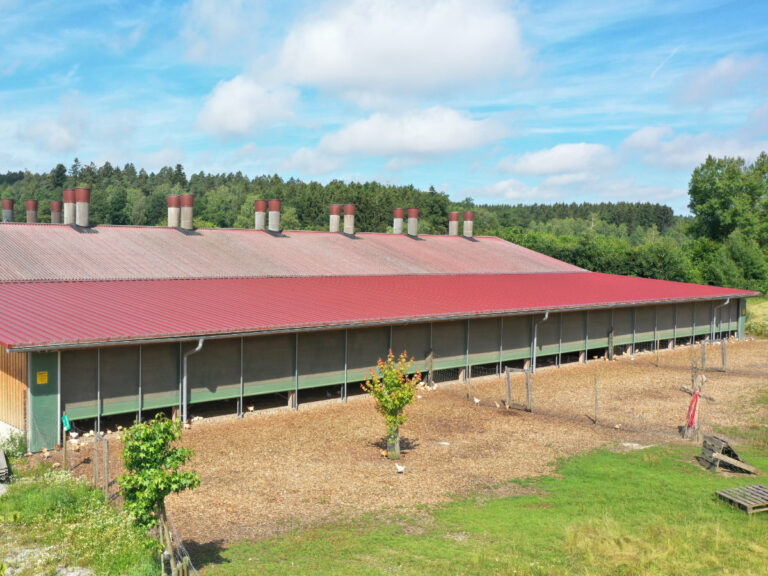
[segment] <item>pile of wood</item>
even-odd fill
[[[730,472],[753,474],[758,472],[756,468],[745,463],[734,449],[730,445],[727,441],[716,436],[704,436],[701,456],[698,460],[707,468],[713,470],[726,470]]]

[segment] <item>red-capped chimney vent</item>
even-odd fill
[[[344,204],[344,233],[350,235],[355,235],[355,212],[356,212],[354,204]]]
[[[266,227],[266,219],[267,201],[260,199],[254,201],[254,216],[255,230],[264,231]]]
[[[184,230],[192,230],[194,227],[194,195],[187,193],[179,196],[180,210],[180,227]]]
[[[453,211],[455,212],[449,212],[448,217],[448,236],[457,236],[459,232],[459,212]]]
[[[340,231],[341,204],[331,204],[329,207],[329,231],[335,233]]]
[[[51,215],[51,224],[62,224],[62,201],[51,201],[50,207]]]
[[[268,216],[268,230],[271,232],[281,232],[281,227],[280,221],[281,215],[280,211],[281,207],[281,202],[277,199],[270,199],[268,202],[268,207],[269,211]]]
[[[26,210],[26,219],[27,223],[37,223],[38,219],[38,200],[26,200],[25,204]]]
[[[464,211],[463,235],[466,237],[473,237],[473,231],[474,211]]]
[[[168,227],[177,228],[180,226],[181,201],[179,195],[167,195],[167,208],[168,212],[167,217],[168,221],[167,223]]]
[[[74,225],[76,222],[76,195],[74,189],[63,189],[63,223],[67,225]]]
[[[86,187],[77,187],[75,191],[76,208],[75,213],[75,224],[80,227],[89,227],[89,214],[91,189]]]
[[[416,208],[409,208],[407,212],[408,218],[407,227],[408,235],[414,237],[418,235],[418,222],[419,210]]]
[[[393,211],[393,234],[403,234],[403,226],[404,212],[405,212],[403,208],[395,208]]]
[[[14,204],[14,199],[1,199],[0,203],[2,207],[2,222],[14,222],[13,214]]]

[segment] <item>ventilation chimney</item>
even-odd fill
[[[26,200],[26,223],[37,223],[38,219],[38,200]]]
[[[75,189],[76,211],[76,225],[80,227],[89,227],[89,213],[91,189],[89,188],[82,187]]]
[[[331,204],[329,208],[329,231],[333,233],[338,233],[340,230],[340,223],[341,205],[337,204]]]
[[[281,204],[280,200],[274,199],[270,199],[268,202],[268,207],[269,211],[268,216],[268,230],[271,232],[281,232],[281,227],[280,221],[281,213],[280,215]]]
[[[264,231],[266,227],[266,218],[267,202],[264,200],[254,200],[255,222],[255,230]]]
[[[418,216],[419,212],[417,208],[409,208],[407,212],[408,219],[407,222],[407,232],[409,236],[418,236]]]
[[[180,227],[185,230],[192,230],[194,227],[193,221],[194,215],[194,194],[183,194],[179,196],[180,206]]]
[[[62,224],[62,201],[51,201],[50,207],[51,215],[51,224]]]
[[[13,222],[14,220],[13,212],[14,206],[14,199],[1,199],[2,209],[2,222]]]
[[[449,212],[448,217],[449,217],[448,228],[448,236],[457,236],[459,232],[459,212]]]
[[[474,211],[466,211],[464,213],[463,232],[463,236],[471,238],[473,235],[473,231]]]
[[[173,228],[178,228],[180,225],[180,199],[179,195],[167,195],[168,221],[167,226]]]
[[[65,189],[63,192],[63,223],[66,225],[74,225],[76,221],[76,195],[74,189]]]
[[[400,208],[395,208],[393,212],[393,234],[403,234],[403,227],[404,209]]]
[[[355,204],[344,204],[344,233],[348,235],[355,235]]]

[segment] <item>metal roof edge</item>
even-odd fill
[[[648,300],[620,301],[590,305],[544,307],[470,313],[386,318],[374,321],[300,325],[289,326],[264,330],[248,330],[233,332],[203,332],[184,334],[172,334],[144,337],[110,340],[97,340],[13,346],[0,342],[10,352],[29,352],[92,348],[194,341],[200,339],[221,339],[272,335],[277,334],[315,332],[356,328],[364,328],[393,325],[403,325],[430,322],[520,316],[549,312],[554,313],[610,309],[618,307],[640,306],[689,302],[705,302],[721,300],[732,297],[749,298],[763,295],[755,290],[748,293],[726,293],[709,297],[656,299]]]

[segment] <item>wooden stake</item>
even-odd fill
[[[512,393],[511,386],[510,371],[508,366],[505,367],[506,389],[506,397],[507,407],[510,407],[512,403]]]
[[[726,372],[728,371],[727,362],[726,340],[724,337],[721,341],[722,364],[723,371]]]
[[[525,370],[526,394],[526,411],[532,412],[533,394],[532,384],[531,379],[531,374],[530,370]]]
[[[597,425],[598,421],[598,379],[596,375],[594,378],[594,424]]]
[[[702,371],[706,370],[706,340],[702,340],[701,343],[701,369]]]

